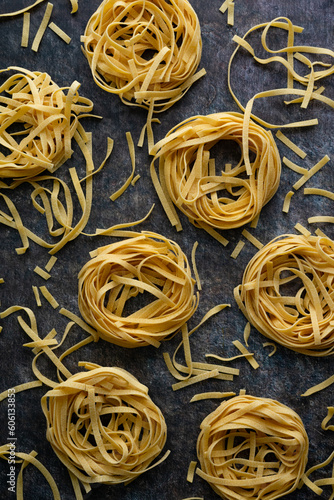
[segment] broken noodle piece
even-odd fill
[[[223,403],[203,420],[197,443],[197,454],[201,465],[195,472],[201,477],[206,480],[218,495],[227,500],[246,498],[250,500],[274,500],[295,490],[304,474],[308,456],[308,437],[300,417],[290,408],[274,400],[244,395],[239,395]]]
[[[242,284],[235,288],[234,293],[237,304],[249,322],[262,334],[288,348],[301,353],[313,356],[326,356],[332,354],[334,350],[334,304],[333,300],[334,272],[334,242],[327,237],[286,234],[277,237],[262,248],[249,262],[243,274]]]

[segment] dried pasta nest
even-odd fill
[[[300,417],[290,408],[274,400],[244,395],[235,397],[223,403],[203,420],[197,443],[197,452],[200,463],[201,469],[197,469],[197,473],[208,482],[218,495],[227,500],[243,499],[252,500],[272,500],[283,496],[295,490],[305,470],[308,453],[308,437]]]
[[[90,370],[73,375],[45,394],[41,403],[47,422],[47,438],[57,456],[74,475],[85,485],[96,483],[114,484],[129,482],[147,470],[160,453],[166,442],[166,424],[161,412],[148,395],[148,388],[140,383],[135,377],[125,370],[113,367],[104,367],[86,364]]]
[[[291,235],[287,234],[276,238],[262,248],[249,262],[244,272],[242,284],[235,288],[235,297],[240,309],[257,330],[267,337],[295,351],[314,356],[325,356],[334,352],[334,242],[326,237],[317,236]]]
[[[197,16],[188,0],[125,0],[121,2],[117,0],[104,0],[88,22],[82,40],[84,44],[84,52],[89,63],[94,80],[104,90],[118,95],[125,104],[149,108],[152,104],[155,112],[162,112],[183,96],[194,81],[194,76],[201,58],[202,45],[200,27]]]
[[[178,244],[156,233],[133,233],[138,235],[96,250],[98,254],[85,264],[79,274],[79,308],[84,319],[97,330],[101,338],[115,344],[125,347],[137,347],[149,345],[159,346],[159,342],[178,330],[194,313],[198,304],[198,296],[194,292],[194,284],[187,258]],[[128,311],[136,296],[138,302],[134,312]],[[148,298],[149,302],[144,304],[143,300]]]
[[[79,82],[75,82],[68,88],[60,88],[47,73],[34,72],[21,68],[9,68],[18,71],[7,79],[0,87],[0,178],[19,178],[24,179],[33,177],[46,170],[53,172],[65,162],[72,154],[71,141],[77,130],[79,123],[78,118],[81,113],[90,112],[93,107],[93,102],[78,95]],[[85,133],[81,130],[81,135]]]
[[[159,159],[159,173],[162,192],[161,200],[168,215],[170,201],[196,225],[206,224],[214,228],[225,230],[242,226],[253,220],[260,212],[262,208],[276,193],[280,181],[281,165],[279,153],[272,134],[253,122],[249,122],[247,158],[252,152],[254,157],[249,164],[250,172],[247,172],[244,155],[243,138],[244,117],[241,113],[223,112],[204,116],[194,116],[180,123],[169,132],[164,139],[157,143],[152,151],[155,156],[151,165],[151,174],[155,184],[155,162]],[[210,155],[211,149],[221,141],[234,141],[241,150],[240,160],[237,165],[219,164]]]

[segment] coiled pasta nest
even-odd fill
[[[71,141],[77,134],[79,141],[85,141],[85,133],[81,126],[80,134],[77,133],[79,114],[93,110],[93,102],[78,95],[80,84],[75,81],[69,88],[60,88],[47,73],[34,72],[15,67],[7,69],[20,70],[8,78],[0,87],[0,143],[1,147],[0,156],[0,178],[16,178],[24,179],[33,177],[46,170],[53,172],[72,156]]]
[[[206,224],[214,228],[225,230],[242,226],[253,220],[260,212],[262,208],[276,193],[280,181],[281,165],[279,153],[272,134],[253,122],[249,123],[247,148],[255,155],[250,164],[251,172],[248,174],[244,159],[243,142],[244,118],[242,114],[224,112],[205,116],[194,116],[177,125],[160,141],[155,145],[151,152],[155,156],[151,165],[151,175],[165,209],[173,225],[178,224],[175,214],[170,215],[174,205],[196,225]],[[241,150],[240,160],[237,165],[225,164],[216,164],[215,159],[209,155],[211,150],[220,141],[234,141]],[[155,164],[159,160],[159,184],[155,170]]]
[[[57,456],[76,477],[84,484],[97,483],[114,484],[128,482],[134,479],[147,470],[160,453],[166,442],[166,424],[161,412],[148,395],[148,388],[140,383],[135,377],[123,369],[112,367],[103,367],[88,364],[89,371],[77,373],[46,393],[42,400],[42,408],[47,421],[47,438]],[[167,453],[161,460],[167,457]]]
[[[235,290],[235,298],[240,308],[246,317],[255,328],[264,335],[290,349],[312,356],[325,356],[334,353],[334,242],[327,237],[296,235],[289,234],[277,237],[261,249],[249,262],[244,272],[242,282]]]
[[[115,344],[125,347],[137,347],[149,345],[159,346],[159,342],[178,330],[194,313],[198,304],[198,295],[194,295],[194,284],[187,258],[178,244],[156,233],[134,233],[138,235],[98,249],[96,256],[85,264],[79,274],[79,295],[78,302],[80,311],[84,319],[97,330],[101,338]],[[127,311],[136,296],[143,293],[150,299],[149,303],[140,302],[134,312]],[[144,300],[144,295],[137,298]]]
[[[146,108],[153,106],[154,112],[165,111],[184,95],[196,78],[194,75],[201,59],[202,44],[199,22],[197,16],[188,0],[125,0],[121,2],[117,0],[104,0],[88,22],[82,40],[84,44],[84,52],[89,63],[94,80],[104,90],[118,95],[125,104],[140,106]]]
[[[243,499],[252,500],[274,500],[295,490],[305,470],[308,454],[308,437],[300,417],[290,408],[274,400],[245,395],[235,397],[222,403],[218,408],[203,420],[197,443],[197,452],[201,468],[196,472],[209,483],[218,495],[227,500]]]

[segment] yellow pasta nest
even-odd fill
[[[138,235],[98,249],[96,256],[85,264],[79,274],[79,308],[84,319],[98,331],[101,338],[124,347],[137,347],[149,345],[159,346],[159,342],[178,330],[193,314],[198,304],[198,297],[194,293],[194,283],[188,261],[178,244],[158,234],[152,233],[133,233]],[[130,300],[144,292],[149,292],[137,298],[143,300],[149,296],[150,302],[144,305],[139,299],[140,307],[128,315],[125,311],[126,306],[131,306]]]
[[[265,336],[295,351],[314,356],[325,356],[334,352],[334,242],[326,237],[295,235],[281,235],[263,247],[249,262],[244,272],[242,284],[235,288],[235,297],[239,307],[252,325]]]
[[[197,452],[201,468],[197,470],[198,475],[207,480],[216,493],[227,500],[243,499],[252,500],[274,500],[295,490],[304,472],[307,461],[308,451],[308,437],[300,417],[290,408],[274,400],[243,395],[223,402],[218,408],[203,420],[197,443]]]
[[[72,154],[71,141],[78,127],[78,117],[81,113],[92,110],[93,104],[90,100],[80,97],[78,93],[79,83],[75,81],[69,88],[63,89],[53,82],[47,73],[33,72],[20,68],[7,68],[20,71],[9,77],[0,87],[0,178],[30,178],[46,170],[53,172],[67,160]]]
[[[140,383],[135,377],[123,369],[112,367],[100,367],[96,365],[87,366],[91,371],[77,373],[46,393],[41,402],[47,422],[47,438],[57,456],[74,475],[84,484],[96,483],[115,484],[131,481],[147,470],[151,464],[160,453],[166,443],[166,424],[161,412],[148,395],[148,388]]]
[[[260,212],[262,208],[274,195],[279,185],[281,170],[280,156],[272,134],[253,122],[249,122],[248,137],[248,149],[254,153],[254,158],[250,165],[251,171],[249,176],[246,172],[243,150],[244,125],[243,114],[223,112],[210,115],[192,117],[179,124],[170,131],[165,138],[156,144],[152,151],[155,156],[151,165],[152,180],[157,185],[154,167],[156,160],[159,160],[159,170],[162,195],[160,197],[167,213],[171,212],[168,208],[170,201],[180,209],[195,225],[207,224],[213,228],[228,229],[239,227],[252,221]],[[237,165],[217,165],[214,158],[210,158],[210,149],[221,141],[234,141],[241,150],[241,157]]]
[[[153,105],[154,112],[165,111],[183,96],[196,78],[194,76],[201,58],[202,45],[200,27],[197,16],[188,0],[125,0],[121,2],[117,0],[104,0],[88,22],[82,40],[84,44],[84,52],[89,63],[94,80],[104,90],[118,95],[125,104],[148,108]]]

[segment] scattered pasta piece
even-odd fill
[[[73,14],[78,11],[78,0],[70,0],[72,8],[71,13],[72,14]]]
[[[316,188],[304,188],[304,195],[317,195],[326,197],[334,201],[334,193],[328,190]]]
[[[186,480],[191,483],[193,483],[194,476],[197,465],[197,462],[195,461],[191,461],[189,465],[188,472],[187,471],[187,476]]]
[[[228,11],[227,24],[231,26],[234,26],[234,0],[228,0]]]
[[[30,20],[30,12],[25,12],[23,16],[22,36],[21,39],[21,47],[28,47],[29,40]]]
[[[135,152],[133,140],[130,132],[127,132],[126,135],[131,162],[132,167],[132,171],[130,175],[121,188],[119,189],[112,195],[110,197],[111,200],[114,201],[125,192],[125,191],[133,180],[135,171]]]
[[[57,257],[53,256],[51,256],[48,262],[45,266],[45,270],[48,272],[50,272],[55,264],[57,260]]]
[[[283,160],[282,160],[285,165],[292,170],[303,175],[307,175],[309,171],[305,168],[298,165],[294,163],[290,160],[285,157],[283,157]]]
[[[288,147],[301,158],[304,159],[307,155],[305,152],[294,143],[279,130],[278,132],[277,130],[276,136],[278,139]]]
[[[321,428],[324,430],[329,430],[334,431],[334,425],[328,425],[328,422],[333,418],[334,414],[334,407],[329,407],[327,409],[328,411],[327,415],[323,420],[321,424]]]
[[[300,395],[306,397],[325,389],[333,384],[334,384],[334,375],[333,375],[328,378],[320,383],[308,389],[305,393],[304,393]]]
[[[242,353],[253,368],[255,369],[259,368],[259,365],[255,359],[253,354],[249,352],[247,348],[241,344],[241,342],[237,340],[236,340],[232,342],[235,347]]]
[[[135,186],[136,183],[140,178],[141,177],[140,174],[138,174],[132,179],[131,184],[133,186]]]
[[[0,278],[0,284],[3,284],[5,282],[3,278]]]
[[[37,52],[41,41],[49,22],[53,8],[53,4],[49,2],[48,2],[42,21],[36,34],[31,47],[33,51]]]
[[[197,268],[195,254],[196,256],[196,251],[198,246],[198,242],[196,241],[193,246],[191,257],[193,269],[194,274],[197,285],[198,290],[200,291],[202,290],[201,283],[199,275]]]
[[[295,229],[305,236],[307,237],[311,235],[311,232],[302,225],[303,224],[298,223],[294,226],[295,228]]]
[[[49,291],[46,286],[41,286],[40,289],[41,292],[45,298],[55,310],[57,308],[59,307],[59,303],[57,301]]]
[[[325,467],[331,463],[334,458],[334,452],[332,452],[328,458],[323,462],[312,467],[306,471],[302,478],[302,482],[307,486],[315,493],[320,496],[324,490],[319,486],[327,485],[331,485],[333,489],[333,492],[329,499],[329,500],[333,500],[334,494],[334,466],[331,478],[323,478],[316,480],[313,482],[309,479],[309,475],[315,471]]]
[[[332,322],[334,318],[333,286],[334,280],[334,245],[333,241],[325,237],[297,235],[280,235],[261,249],[251,260],[245,269],[241,285],[235,288],[234,293],[237,304],[249,322],[262,334],[272,340],[279,343],[288,348],[306,354],[316,356],[325,356],[331,354],[334,350],[334,326]],[[295,291],[294,285],[299,285],[299,291]]]
[[[198,375],[192,376],[192,377],[177,383],[173,384],[172,387],[173,391],[175,391],[202,381],[211,378],[217,378],[220,372],[216,369],[211,371],[207,371]]]
[[[264,245],[248,231],[245,228],[242,232],[242,235],[251,243],[257,248],[259,249],[263,248]]]
[[[44,270],[38,266],[37,265],[34,269],[34,272],[43,278],[43,279],[47,280],[51,278],[51,275]]]
[[[291,199],[294,194],[294,192],[293,191],[289,191],[286,195],[284,201],[282,210],[284,213],[288,213],[289,211]]]
[[[243,145],[243,136],[244,118],[240,113],[224,112],[205,116],[197,116],[189,118],[170,130],[164,139],[155,144],[151,152],[154,156],[151,166],[151,177],[164,209],[172,224],[179,228],[180,224],[174,205],[188,217],[190,221],[200,227],[206,226],[218,229],[229,229],[239,227],[252,221],[260,212],[262,208],[274,195],[279,185],[281,170],[281,162],[276,144],[271,133],[251,121],[248,127],[250,141]],[[214,158],[210,158],[210,150],[218,141],[232,140],[243,151],[239,163],[231,169],[223,170],[217,176]],[[251,166],[244,163],[245,148],[252,150],[256,156]],[[159,162],[159,179],[154,165]]]
[[[334,223],[334,217],[332,216],[315,216],[308,218],[308,223],[312,224],[313,223]]]
[[[230,256],[234,259],[236,259],[242,250],[245,244],[245,242],[241,240],[240,239],[236,246],[232,252]]]
[[[302,127],[314,125],[318,123],[318,119],[304,120],[299,122],[289,123],[279,125],[270,123],[258,117],[252,112],[254,101],[257,99],[275,96],[292,95],[298,96],[302,98],[302,106],[306,107],[310,99],[314,99],[323,102],[334,108],[334,101],[324,96],[320,93],[315,92],[315,82],[334,73],[334,64],[322,65],[326,67],[315,72],[312,65],[311,70],[306,76],[297,73],[293,65],[293,56],[300,52],[313,54],[334,56],[334,52],[328,49],[324,49],[316,47],[302,46],[293,46],[294,33],[302,32],[303,28],[296,26],[287,18],[279,17],[267,23],[260,24],[250,28],[243,38],[236,35],[232,39],[238,44],[230,59],[228,67],[228,86],[231,94],[234,100],[239,107],[245,114],[245,129],[244,140],[247,144],[248,136],[246,129],[250,118],[256,121],[263,126],[270,128]],[[288,83],[287,88],[274,89],[256,93],[248,102],[245,107],[241,103],[233,91],[231,81],[231,70],[233,61],[240,47],[248,51],[253,57],[256,62],[262,64],[269,64],[273,62],[281,63],[287,70],[288,74]],[[288,36],[288,42],[285,48],[274,50],[268,48],[267,41],[268,32],[273,28],[279,28],[286,31]],[[261,41],[264,50],[270,53],[270,56],[266,58],[257,57],[254,50],[246,39],[250,33],[261,29],[263,30]],[[293,88],[292,81],[296,81],[307,87],[306,90],[298,88]],[[245,161],[248,162],[247,153],[247,149],[245,152]],[[281,56],[286,52],[286,58]],[[304,56],[304,60],[308,59]]]
[[[193,396],[191,400],[190,401],[191,403],[208,399],[224,399],[228,397],[236,396],[235,392],[207,392],[205,393],[199,393]]]
[[[11,17],[20,15],[28,11],[36,6],[41,3],[45,1],[46,0],[36,0],[34,3],[22,9],[16,11],[0,14],[0,17]]]
[[[133,233],[133,237],[99,248],[96,256],[85,264],[79,274],[79,307],[82,317],[99,332],[100,338],[124,347],[138,347],[148,345],[159,346],[161,341],[176,331],[192,316],[198,305],[198,294],[194,295],[194,284],[187,258],[176,243],[156,233]],[[132,313],[127,313],[128,300],[146,291],[154,300]]]
[[[301,187],[316,173],[331,159],[326,154],[320,161],[303,175],[293,186],[294,189],[297,190]]]
[[[55,33],[67,44],[69,44],[71,41],[71,37],[64,32],[60,27],[53,22],[52,22],[47,26]]]
[[[159,460],[151,465],[161,452],[165,444],[167,430],[164,418],[160,410],[149,397],[147,388],[128,372],[122,369],[113,367],[103,367],[93,364],[86,364],[87,371],[77,373],[48,392],[43,397],[41,403],[47,423],[47,438],[57,456],[69,470],[83,484],[101,483],[108,484],[127,483],[151,468],[158,465],[168,456],[169,451]],[[95,445],[91,444],[93,438]]]
[[[318,228],[315,230],[315,234],[320,237],[328,238],[326,234],[321,230]]]
[[[37,306],[40,307],[42,306],[41,300],[40,299],[39,290],[37,286],[32,286],[33,292],[35,297],[36,303]]]
[[[277,350],[277,346],[273,343],[269,342],[264,342],[263,345],[263,347],[273,347],[273,349],[269,354],[268,356],[270,357],[274,355],[275,354]]]
[[[245,344],[248,348],[248,341],[250,336],[251,330],[251,326],[249,322],[247,322],[244,329],[243,335],[244,337]]]
[[[300,417],[293,410],[278,402],[270,399],[253,397],[248,395],[239,395],[223,403],[203,420],[197,443],[197,454],[200,464],[196,471],[199,476],[206,480],[218,495],[229,500],[239,498],[272,500],[294,491],[297,487],[304,473],[308,456],[308,437]]]
[[[14,392],[16,394],[20,392],[42,386],[41,382],[37,380],[29,382],[27,382],[16,386],[11,388]],[[0,402],[7,398],[8,396],[8,389],[0,393]]]

